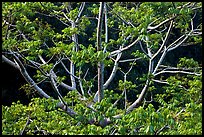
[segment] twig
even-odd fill
[[[136,60],[134,61],[139,60],[143,58],[139,57],[137,58],[130,59],[120,60],[119,63],[129,62],[132,61]]]
[[[161,71],[155,74],[154,75],[154,76],[164,73],[175,73],[177,74],[180,73],[193,75],[200,76],[203,74],[194,73],[194,72],[180,71]]]
[[[125,47],[111,52],[109,56],[114,56],[120,53],[120,52],[124,52],[123,51],[128,49],[134,45],[138,43],[137,42],[140,40],[139,36],[136,40],[127,46]]]
[[[21,135],[25,134],[25,130],[28,125],[29,123],[30,125],[30,115],[28,115],[28,118],[25,125],[23,129],[20,133],[20,135]]]
[[[152,59],[153,59],[160,53],[163,48],[167,43],[170,35],[170,33],[172,29],[173,24],[173,20],[172,20],[169,27],[168,32],[167,31],[166,36],[161,46],[157,52],[153,55]]]
[[[176,18],[178,15],[177,15],[175,16],[174,16],[165,20],[159,24],[155,26],[151,27],[153,26],[148,26],[148,28],[146,29],[152,30],[156,29],[166,23]]]
[[[165,129],[169,129],[170,127],[167,125],[164,126],[155,133],[155,135],[157,135]]]
[[[185,111],[185,108],[182,108],[175,116],[174,118],[179,116],[181,113]]]

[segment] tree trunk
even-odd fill
[[[102,51],[101,38],[102,25],[103,19],[104,3],[105,2],[100,2],[99,15],[98,19],[97,34],[97,51]],[[98,101],[99,103],[102,99],[104,95],[103,92],[104,75],[103,72],[104,74],[103,69],[103,62],[102,60],[98,62],[98,93],[99,91],[98,97]]]

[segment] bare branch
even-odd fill
[[[113,107],[117,105],[118,101],[121,99],[125,92],[125,91],[124,89],[120,96],[120,98],[119,98],[114,102]]]
[[[97,43],[96,41],[97,47],[97,51],[101,51],[102,50],[101,39],[102,30],[103,16],[104,6],[104,2],[100,2],[99,13],[98,18],[97,33]],[[104,95],[103,90],[104,77],[103,70],[104,72],[103,67],[103,61],[99,61],[98,64],[98,102],[99,102],[103,99]]]
[[[139,106],[142,102],[144,98],[149,86],[150,80],[149,76],[148,76],[145,84],[139,96],[136,101],[135,101],[127,108],[126,113],[127,113],[131,112],[134,108],[140,107]],[[153,63],[151,59],[149,59],[149,65],[148,74],[151,74],[151,71],[153,67],[153,64],[151,63]],[[119,115],[116,117],[121,117]]]
[[[60,62],[65,70],[68,74],[73,76],[75,78],[79,80],[80,78],[74,75],[70,72],[69,71],[65,65],[62,61],[62,59]]]
[[[64,17],[71,23],[74,22],[72,20],[68,18],[66,14],[63,12]]]
[[[73,62],[74,61],[70,61],[70,73],[73,75],[70,75],[72,86],[74,88],[76,88],[76,84],[75,77],[73,77],[73,76],[75,72],[75,66]],[[73,34],[72,37],[72,41],[76,42],[75,43],[75,45],[72,50],[74,51],[78,51],[78,38],[77,34]],[[75,22],[72,22],[72,28],[75,28],[76,26]]]
[[[147,45],[147,50],[148,54],[147,52],[148,56],[149,58],[150,56],[149,63],[150,61],[149,66],[149,73],[152,73],[153,69],[154,60],[153,62],[152,57],[152,55],[150,47],[148,43],[149,41],[149,37],[148,36],[144,37],[147,39],[145,41]]]
[[[114,78],[118,68],[118,62],[121,57],[122,53],[119,53],[117,56],[117,57],[115,61],[114,66],[112,70],[111,74],[108,79],[103,86],[104,89],[106,89],[113,79]]]
[[[182,108],[175,116],[174,118],[178,117],[182,112],[185,112],[185,108]]]
[[[77,114],[74,110],[70,109],[67,105],[65,105],[61,102],[59,102],[56,107],[59,108],[60,108],[72,117],[73,117],[74,119]]]
[[[108,25],[107,12],[107,4],[105,1],[104,6],[105,20],[105,43],[108,43]],[[105,54],[106,48],[105,46],[103,51]]]
[[[161,71],[153,75],[155,76],[165,73],[177,73],[175,74],[179,73],[192,75],[201,76],[203,74],[194,73],[194,72],[180,71]]]
[[[142,59],[141,57],[137,58],[129,59],[124,60],[120,60],[119,63],[121,63],[133,61],[135,60],[136,61]]]
[[[159,66],[163,68],[164,68],[163,71],[166,70],[182,70],[186,71],[190,70],[201,69],[202,67],[186,68],[180,68],[168,66],[162,65]]]
[[[114,56],[120,53],[120,52],[124,52],[123,51],[128,49],[137,43],[140,39],[139,36],[136,40],[129,45],[123,48],[116,50],[112,52],[111,52],[109,56]]]
[[[152,30],[159,28],[159,27],[168,22],[176,18],[178,15],[176,15],[172,17],[165,20],[159,24],[155,26],[151,27],[153,26],[148,26],[147,29]]]
[[[63,82],[61,82],[60,85],[61,86],[68,90],[74,90],[76,89],[68,85]]]
[[[173,21],[171,21],[169,28],[166,34],[166,36],[161,46],[157,52],[153,55],[152,60],[160,53],[163,48],[167,43],[168,39],[170,35],[171,29],[172,31]]]
[[[85,97],[85,93],[83,87],[80,73],[81,69],[81,66],[79,69],[79,85],[83,96]]]
[[[161,64],[166,55],[167,52],[165,51],[167,50],[166,47],[167,46],[164,46],[164,50],[163,53],[160,58],[152,74],[154,75],[156,72],[158,68]]]
[[[167,125],[164,126],[155,133],[155,135],[159,135],[159,133],[166,129],[167,129],[171,128]]]
[[[26,70],[24,66],[18,57],[14,54],[13,55],[15,58],[17,62],[20,67],[20,71],[23,76],[27,82],[31,85],[33,85],[34,89],[36,90],[38,94],[46,98],[50,98],[50,96],[48,95],[39,87],[37,85],[29,75]]]
[[[144,97],[144,104],[146,103],[150,103],[155,100],[153,100],[152,91],[151,93],[151,100],[149,100],[147,101]]]
[[[50,78],[51,84],[54,90],[58,95],[59,100],[65,105],[67,106],[66,102],[63,100],[63,98],[60,93],[58,89],[55,81],[54,82],[53,73],[52,75],[50,70]]]
[[[140,46],[144,54],[150,58],[150,57],[146,52],[143,47],[141,41],[139,41]]]
[[[30,124],[30,116],[29,114],[25,125],[23,129],[20,133],[20,135],[23,135],[27,126]]]
[[[2,56],[2,62],[4,62],[8,64],[16,69],[20,70],[20,67],[12,61],[8,59],[8,58],[3,55]]]
[[[114,78],[118,68],[118,62],[122,54],[123,53],[119,53],[117,56],[116,60],[115,61],[114,66],[112,70],[111,74],[108,79],[103,86],[104,89],[106,89],[113,79]],[[95,103],[98,99],[98,91],[97,91],[94,96],[94,101]]]
[[[149,81],[150,82],[148,78],[143,89],[142,90],[142,91],[139,96],[137,100],[134,102],[127,108],[126,113],[127,113],[131,112],[134,108],[140,107],[139,106],[143,100],[144,97],[149,85]]]
[[[125,86],[123,90],[124,90],[124,95],[125,93],[124,97],[125,101],[124,99],[124,104],[125,106],[124,107],[126,111],[127,107],[127,92]],[[127,72],[124,77],[124,82],[126,82],[126,80]]]
[[[161,19],[161,17],[160,17],[156,19],[150,23],[149,22],[149,26],[150,26],[156,22],[157,21]]]
[[[86,2],[82,2],[82,3],[79,9],[79,14],[78,14],[76,19],[75,21],[77,24],[79,20],[84,9],[85,5]]]
[[[175,49],[181,45],[185,40],[188,40],[186,39],[190,36],[189,35],[185,35],[187,36],[179,43],[175,46],[170,48],[170,46],[168,46],[167,51],[168,52]],[[172,44],[171,43],[171,45],[172,45]]]
[[[169,82],[160,80],[152,79],[152,80],[152,81],[163,84],[169,84],[167,83]]]
[[[85,73],[83,78],[84,80],[87,75],[89,70],[89,68],[88,68]]]
[[[129,75],[127,74],[131,71],[136,60],[136,58],[132,63],[130,68],[129,69],[125,74],[125,75]]]

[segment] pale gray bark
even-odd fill
[[[136,44],[137,44],[138,41],[139,43],[140,38],[139,37],[129,45],[125,47],[111,52],[110,55],[110,56],[114,56],[120,53],[121,52],[122,52],[130,48]]]
[[[101,39],[102,30],[103,16],[104,6],[104,2],[100,2],[99,14],[98,18],[97,33],[97,51],[101,51],[102,50]],[[103,69],[103,61],[99,61],[101,62],[98,62],[98,93],[99,91],[98,98],[98,102],[100,102],[103,98],[104,94],[103,91],[104,73],[102,67]]]
[[[119,53],[117,56],[116,60],[115,60],[113,68],[111,73],[109,77],[103,86],[104,89],[106,89],[111,82],[115,76],[118,69],[118,62],[121,57],[122,53]]]
[[[75,66],[73,62],[71,60],[70,65],[70,70],[71,76],[70,74],[71,83],[73,88],[76,88],[76,81],[73,75],[75,74]],[[72,41],[74,41],[75,45],[72,50],[75,51],[79,50],[78,49],[78,43],[77,34],[73,34],[72,37]],[[75,22],[72,22],[72,28],[75,28],[76,26]]]
[[[16,60],[16,63],[18,63],[19,69],[21,73],[27,82],[32,86],[33,86],[33,87],[37,92],[40,96],[47,98],[50,98],[50,96],[43,91],[34,81],[27,72],[24,66],[18,57],[14,54],[13,55]]]
[[[170,35],[170,33],[172,29],[173,25],[173,21],[171,21],[168,31],[164,40],[161,46],[158,50],[153,56],[152,59],[154,59],[161,51],[164,47],[165,46],[166,46],[168,40]]]
[[[142,102],[146,93],[149,86],[149,84],[150,80],[148,78],[143,89],[142,90],[142,91],[139,96],[138,99],[129,106],[126,111],[127,113],[131,112],[134,108],[140,107],[139,106]]]
[[[16,64],[7,58],[3,55],[2,56],[2,62],[4,62],[8,64],[16,69],[20,70],[20,67]]]
[[[155,26],[151,27],[153,26],[148,26],[148,28],[146,29],[152,30],[156,29],[163,25],[164,24],[169,22],[170,21],[171,21],[177,17],[179,16],[177,15],[174,16],[165,20],[159,24]]]

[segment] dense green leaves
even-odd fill
[[[2,5],[2,45],[3,55],[10,60],[17,66],[21,66],[20,71],[24,76],[29,76],[37,83],[26,84],[20,88],[25,91],[27,95],[32,95],[37,91],[32,87],[37,86],[42,86],[44,91],[50,95],[54,95],[51,99],[40,98],[33,98],[29,104],[23,105],[19,101],[9,106],[2,106],[2,135],[17,135],[21,134],[32,135],[73,135],[77,134],[84,135],[172,135],[185,134],[189,135],[198,134],[202,134],[202,72],[201,68],[202,64],[201,60],[197,54],[202,41],[201,33],[202,29],[202,10],[200,10],[202,3],[186,2],[109,2],[105,3],[106,10],[104,13],[108,20],[103,21],[101,40],[102,50],[97,50],[96,43],[97,39],[99,3],[65,2],[4,2]],[[103,62],[104,68],[104,83],[110,81],[108,88],[104,90],[104,98],[99,102],[92,102],[97,90],[97,66],[99,62]],[[66,102],[68,107],[74,111],[77,115],[72,116],[66,113],[67,109],[58,108],[57,104],[62,101]],[[195,52],[189,58],[189,55],[179,55],[181,50],[185,50],[188,45],[194,46]],[[43,87],[43,85],[52,82],[49,76],[53,76],[55,88],[59,90],[59,93],[55,93],[52,87]],[[136,101],[140,101],[131,112],[126,112],[128,107]],[[172,29],[167,34],[170,24],[172,20]],[[62,100],[59,100],[59,94],[62,94]],[[164,58],[166,54],[170,54],[168,58]],[[179,56],[174,56],[173,52],[177,53]]]
[[[28,116],[31,118],[31,122],[26,128],[27,134],[35,134],[35,130],[38,131],[42,130],[46,133],[53,134],[93,134],[111,134],[111,130],[106,130],[112,125],[115,130],[115,134],[155,134],[158,130],[167,125],[170,127],[160,133],[161,134],[201,134],[201,122],[202,114],[201,116],[202,104],[200,103],[186,102],[185,111],[177,116],[175,115],[182,109],[179,107],[170,107],[175,104],[179,102],[171,102],[166,106],[162,107],[158,110],[155,110],[153,105],[149,104],[147,108],[140,107],[136,109],[132,112],[126,115],[121,119],[116,120],[114,123],[104,128],[99,127],[94,125],[85,125],[79,121],[85,122],[85,118],[88,120],[95,119],[99,122],[104,116],[105,111],[105,116],[110,117],[116,115],[117,113],[121,113],[121,110],[114,107],[112,107],[111,98],[113,91],[106,91],[104,96],[110,96],[110,98],[106,98],[99,103],[94,104],[94,108],[99,112],[94,112],[84,106],[82,102],[78,102],[74,107],[76,111],[80,114],[77,119],[73,119],[63,112],[55,110],[55,106],[57,102],[57,100],[53,102],[51,99],[46,99],[34,98],[31,103],[27,107],[19,103],[13,103],[11,107],[3,106],[2,111],[2,118],[3,134],[18,134],[22,131],[25,124]],[[77,95],[76,92],[70,92],[68,96],[64,98],[69,105],[76,103],[75,99]],[[191,130],[193,125],[197,130]],[[15,124],[9,124],[9,122],[13,122],[15,120]],[[34,128],[38,126],[38,129]],[[180,93],[180,97],[182,96]],[[189,120],[191,121],[189,124]]]

